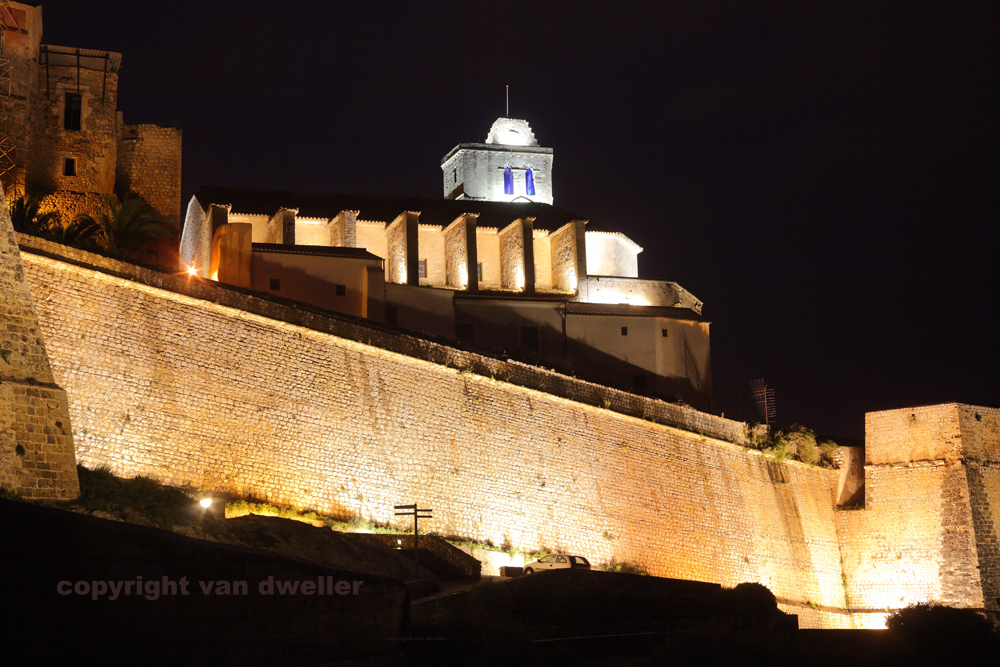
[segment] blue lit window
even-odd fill
[[[533,175],[531,168],[526,169],[526,195],[535,195],[535,189]]]
[[[504,193],[509,195],[514,193],[513,182],[513,177],[511,167],[507,166],[504,170]]]

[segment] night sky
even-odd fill
[[[866,411],[951,401],[1000,406],[1000,293],[996,276],[998,163],[998,3],[843,2],[839,3],[747,3],[628,9],[654,3],[533,3],[147,2],[90,0],[44,3],[44,43],[123,52],[118,103],[128,123],[159,123],[183,128],[183,202],[202,184],[379,195],[442,197],[441,158],[459,142],[481,142],[504,109],[505,84],[510,84],[510,117],[528,119],[541,145],[554,148],[554,204],[627,235],[644,248],[638,259],[641,277],[675,280],[702,300],[711,328],[716,401],[724,405],[750,378],[763,378],[776,390],[778,424],[801,423],[827,435],[861,438]]]

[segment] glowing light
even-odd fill
[[[212,503],[212,499],[210,498],[204,498],[199,501],[199,503],[201,507],[206,508],[210,507]]]
[[[197,275],[197,271],[196,267],[192,266],[187,269],[188,274],[192,276],[193,276]]]
[[[517,269],[516,280],[517,288],[523,290],[525,287],[525,278],[523,266],[519,266]]]

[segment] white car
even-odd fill
[[[590,569],[591,565],[587,559],[581,556],[564,554],[550,554],[526,564],[523,570],[524,575],[554,569]]]

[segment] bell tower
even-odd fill
[[[552,171],[553,152],[551,148],[540,147],[527,121],[518,119],[498,118],[491,127],[485,143],[462,143],[450,151],[441,161],[445,198],[510,202],[525,201],[553,204]]]

